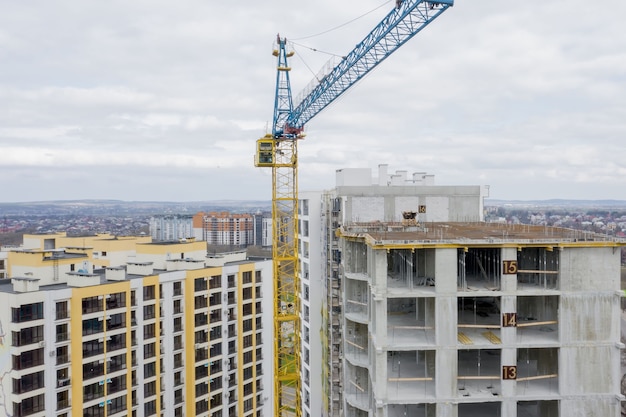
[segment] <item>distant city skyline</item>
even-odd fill
[[[297,4],[283,0],[247,3],[189,1],[185,7],[172,3],[83,3],[64,0],[57,2],[7,2],[0,17],[0,154],[1,202],[100,199],[132,201],[190,201],[220,199],[271,199],[271,171],[253,167],[254,142],[268,131],[273,113],[276,63],[270,51],[277,32],[293,42],[291,82],[295,97],[332,55],[346,55],[395,5],[390,1],[337,2],[329,0]],[[307,125],[307,137],[299,146],[299,189],[304,191],[333,188],[336,170],[351,167],[376,168],[377,164],[434,174],[439,185],[490,185],[490,198],[512,200],[551,199],[626,199],[626,83],[623,54],[626,38],[621,36],[626,2],[612,2],[609,11],[580,0],[527,3],[456,0],[454,6]]]

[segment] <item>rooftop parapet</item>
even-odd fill
[[[472,245],[496,245],[511,246],[520,245],[612,246],[626,246],[626,239],[598,233],[564,228],[528,225],[516,225],[493,223],[431,223],[412,225],[395,222],[369,222],[343,225],[338,232],[343,238],[363,238],[371,246],[403,246],[418,245],[435,246],[445,244],[461,246]]]

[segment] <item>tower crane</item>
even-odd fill
[[[294,107],[290,83],[288,59],[294,54],[287,47],[287,39],[278,36],[273,54],[277,59],[276,87],[272,131],[256,142],[255,166],[272,168],[272,229],[273,277],[274,293],[273,297],[274,337],[274,417],[298,417],[302,416],[301,397],[300,289],[298,253],[298,172],[297,141],[304,137],[304,125],[436,18],[453,5],[454,0],[396,0],[395,6],[371,32],[325,76],[317,84],[298,104]]]

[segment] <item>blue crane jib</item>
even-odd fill
[[[275,139],[285,139],[296,138],[302,134],[304,125],[395,51],[450,7],[453,6],[454,0],[429,1],[421,0],[397,0],[396,5],[374,29],[347,55],[294,107],[292,103],[292,95],[289,81],[287,60],[290,55],[286,50],[286,40],[278,37],[278,64],[275,107],[272,132]]]

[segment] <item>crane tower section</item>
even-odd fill
[[[287,40],[278,36],[273,53],[277,60],[276,85],[272,131],[256,142],[255,166],[272,168],[272,232],[273,270],[274,382],[274,417],[298,417],[302,416],[301,392],[300,289],[298,251],[298,171],[297,145],[298,139],[303,138],[304,125],[452,5],[454,0],[427,1],[423,0],[396,0],[395,6],[373,30],[348,54],[294,107],[289,76],[290,67],[287,60],[294,54],[288,48]]]

